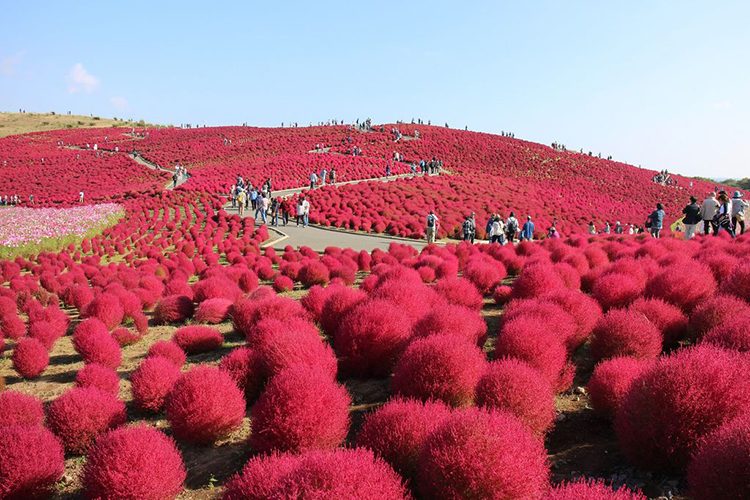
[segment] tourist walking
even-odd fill
[[[82,189],[79,193],[79,203],[84,203],[84,192]]]
[[[663,225],[665,213],[663,209],[663,205],[661,203],[657,203],[656,210],[651,213],[648,217],[649,222],[649,226],[652,237],[656,239],[660,239],[660,233],[663,228]]]
[[[239,213],[241,219],[244,215],[245,203],[246,199],[246,195],[245,191],[240,188],[238,188],[239,190],[239,194],[238,192],[237,198]]]
[[[732,201],[732,208],[731,212],[732,216],[732,227],[735,233],[737,232],[738,223],[741,229],[739,234],[744,234],[745,230],[745,210],[749,205],[747,201],[742,199],[743,195],[740,191],[735,191]]]
[[[719,230],[722,229],[726,230],[734,239],[735,233],[731,223],[731,217],[732,203],[729,198],[727,193],[724,191],[720,191],[717,197],[717,201],[719,205],[714,222],[714,235],[717,235]]]
[[[521,241],[525,240],[532,241],[533,239],[533,235],[535,228],[534,224],[531,220],[531,216],[529,215],[526,222],[524,223],[521,234]]]
[[[718,209],[718,203],[716,199],[716,192],[711,192],[707,198],[703,202],[701,208],[701,216],[703,223],[703,228],[705,236],[709,234],[709,230],[714,224],[714,218]]]
[[[439,219],[432,210],[428,214],[426,220],[426,238],[428,244],[436,242],[436,236],[439,224]]]
[[[497,243],[504,244],[504,224],[501,218],[496,214],[495,214],[491,220],[489,235],[490,233],[490,243]]]
[[[299,208],[301,210],[301,214],[303,222],[303,227],[308,227],[310,208],[310,204],[308,200],[303,196],[300,203]]]
[[[317,174],[314,172],[312,172],[310,176],[310,188],[311,190],[315,189],[315,188],[318,178]]]
[[[514,211],[511,211],[510,216],[506,219],[505,224],[506,235],[508,242],[512,244],[515,240],[517,234],[519,230],[519,223],[515,216]]]
[[[685,216],[682,221],[685,226],[685,239],[688,240],[694,237],[697,228],[701,221],[701,207],[697,204],[697,200],[694,196],[690,196],[690,203],[683,208],[682,212]]]
[[[474,241],[476,228],[472,219],[471,216],[466,216],[464,221],[462,225],[463,237],[464,241],[469,241],[473,244]]]

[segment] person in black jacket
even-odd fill
[[[682,211],[685,215],[683,222],[685,226],[685,239],[688,240],[694,237],[696,230],[702,219],[701,214],[701,208],[697,203],[697,199],[692,195],[689,203]]]

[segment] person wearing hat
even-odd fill
[[[696,230],[701,220],[701,207],[697,204],[697,200],[694,196],[690,196],[690,203],[683,208],[682,212],[685,216],[682,221],[685,226],[685,239],[688,240],[694,237]]]
[[[616,221],[616,223],[614,229],[614,233],[619,235],[624,233],[624,229],[620,221]]]
[[[435,214],[431,209],[427,216],[426,238],[428,244],[435,243],[439,222],[438,218]]]
[[[472,217],[473,216],[467,215],[462,225],[463,237],[464,241],[469,241],[473,244],[475,232],[475,228]]]
[[[707,235],[709,234],[709,229],[713,224],[714,217],[719,206],[715,196],[716,196],[716,192],[711,192],[707,198],[703,202],[701,208],[700,214],[703,221],[704,227],[704,234]]]
[[[648,217],[650,224],[650,231],[653,238],[658,239],[660,238],[660,233],[663,227],[665,212],[661,203],[657,203],[656,210],[651,213]]]
[[[742,199],[744,195],[739,191],[735,191],[732,200],[731,215],[732,213],[732,226],[736,235],[737,226],[739,223],[740,229],[740,234],[744,234],[745,230],[745,210],[749,205],[747,201]]]
[[[531,221],[531,215],[527,216],[527,220],[524,224],[522,228],[521,235],[521,241],[525,240],[532,241],[533,239],[533,235],[535,228],[534,224]]]
[[[714,221],[714,236],[716,236],[721,228],[722,229],[726,230],[734,239],[735,233],[732,227],[731,218],[732,203],[727,193],[722,190],[717,194],[717,201],[719,205]]]
[[[519,228],[519,224],[517,220],[513,211],[511,211],[510,215],[505,223],[505,230],[507,237],[508,242],[512,244],[514,241]]]

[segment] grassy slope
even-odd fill
[[[0,113],[0,137],[37,131],[44,131],[71,128],[87,128],[121,126],[136,126],[153,125],[134,122],[97,117],[74,115],[65,115],[46,113]]]

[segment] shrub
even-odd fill
[[[324,288],[318,284],[309,289],[308,294],[299,301],[310,314],[315,322],[319,322],[323,307],[327,298],[329,292],[329,288]]]
[[[553,302],[543,300],[539,298],[531,299],[519,299],[511,301],[505,308],[501,321],[502,325],[519,317],[523,317],[531,321],[535,321],[541,325],[554,332],[563,342],[565,346],[572,350],[576,343],[577,327],[576,322],[570,313],[565,310],[564,307]]]
[[[504,359],[492,362],[486,372],[479,381],[476,391],[476,405],[492,409],[502,410],[514,415],[536,434],[544,434],[553,426],[555,415],[554,394],[548,381],[536,370],[525,362],[514,359]]]
[[[28,332],[28,336],[36,339],[40,341],[48,351],[50,351],[59,337],[57,333],[50,323],[43,321],[36,321],[29,326]]]
[[[14,340],[18,340],[25,336],[27,332],[26,325],[17,315],[7,315],[9,316],[0,317],[0,335]]]
[[[410,321],[410,325],[422,318],[435,304],[442,301],[435,292],[420,281],[414,282],[401,282],[392,280],[388,280],[378,287],[371,295],[371,299],[379,299],[388,301],[394,304],[406,314]]]
[[[232,304],[232,301],[222,298],[215,298],[203,301],[198,306],[193,319],[199,323],[217,324],[225,321],[228,317],[229,310]]]
[[[538,264],[524,267],[521,273],[513,285],[513,298],[533,298],[565,287],[564,283],[554,268],[554,267],[548,264]]]
[[[464,306],[474,309],[481,309],[484,303],[482,295],[476,287],[469,280],[461,278],[454,277],[452,278],[440,279],[434,287],[436,292],[451,304]]]
[[[230,309],[230,316],[235,330],[249,339],[258,323],[265,319],[277,319],[283,322],[295,319],[306,319],[307,315],[300,303],[291,299],[274,295],[275,296],[255,300],[253,299],[241,299],[234,304]]]
[[[75,454],[83,454],[94,442],[97,437],[106,431],[124,424],[127,420],[125,406],[116,396],[93,387],[76,387],[67,391],[48,406],[47,419],[48,426],[61,440],[67,452]]]
[[[3,428],[3,437],[0,441],[0,498],[11,500],[30,500],[47,498],[51,496],[55,483],[61,478],[64,471],[64,457],[62,448],[58,439],[50,432],[41,426],[31,426],[18,425]]]
[[[490,258],[491,262],[483,259],[476,259],[472,258],[467,263],[463,271],[463,276],[475,285],[481,294],[486,295],[495,289],[499,284],[507,275],[506,267],[500,262]]]
[[[474,498],[509,499],[528,499],[537,498],[548,489],[549,468],[546,451],[542,443],[516,418],[504,412],[483,410],[478,408],[469,408],[456,412],[445,420],[427,439],[420,454],[417,482],[418,489],[425,498],[457,499]]]
[[[665,343],[675,343],[683,338],[687,330],[688,323],[688,319],[681,309],[660,299],[650,299],[640,298],[630,305],[629,310],[639,313],[645,316],[661,333]]]
[[[130,378],[133,401],[140,410],[148,412],[159,412],[163,409],[165,401],[170,391],[181,374],[179,367],[165,357],[152,355],[142,361],[138,368],[131,374]]]
[[[603,361],[596,366],[586,388],[589,394],[589,401],[596,412],[601,416],[610,420],[614,419],[617,410],[624,399],[633,381],[646,369],[651,365],[653,361],[627,357],[616,357]]]
[[[175,498],[183,489],[182,484],[187,476],[182,458],[173,440],[152,427],[140,425],[110,431],[99,438],[89,454],[83,471],[83,484],[84,494],[89,498],[107,499],[158,500]]]
[[[630,275],[618,273],[606,274],[597,279],[593,286],[592,295],[605,310],[613,308],[625,308],[644,293],[644,286],[634,277]]]
[[[0,393],[0,428],[17,425],[24,426],[42,426],[44,423],[44,412],[41,400],[31,395],[9,390],[4,392]]]
[[[223,345],[224,339],[223,335],[217,330],[211,327],[199,325],[193,325],[180,328],[173,334],[172,341],[188,354],[194,354],[211,351],[219,348]]]
[[[415,324],[413,329],[414,337],[421,338],[436,335],[443,335],[456,336],[480,347],[484,344],[487,338],[487,324],[477,311],[463,306],[451,305],[446,305],[434,308]]]
[[[330,271],[324,264],[316,260],[309,260],[303,264],[298,273],[298,279],[305,288],[309,288],[315,285],[326,285],[330,279]]]
[[[724,287],[723,288],[725,292],[736,296],[750,303],[750,264],[744,262],[736,267],[727,279]]]
[[[222,358],[219,368],[230,375],[238,386],[240,390],[244,392],[246,401],[249,403],[255,400],[260,393],[264,381],[256,352],[252,349],[247,347],[240,347],[233,350],[227,355]]]
[[[298,452],[315,449],[333,449],[342,444],[347,435],[349,424],[349,416],[348,407],[351,400],[346,390],[335,382],[329,375],[304,365],[294,365],[284,370],[271,380],[254,407],[252,415],[253,427],[249,442],[255,451],[266,452],[275,450]]]
[[[700,340],[708,331],[729,321],[736,316],[742,316],[750,312],[750,305],[741,299],[731,295],[726,295],[718,294],[703,302],[693,310],[689,320],[691,338],[695,340]]]
[[[367,294],[363,291],[347,287],[328,287],[333,290],[327,295],[322,307],[320,317],[320,324],[326,334],[335,338],[344,317],[349,311],[367,299]]]
[[[703,500],[718,500],[750,498],[750,413],[723,425],[706,437],[700,444],[692,458],[687,471],[687,477],[693,497]]]
[[[255,344],[257,356],[258,368],[267,377],[273,377],[287,367],[297,364],[309,366],[335,380],[337,368],[337,359],[331,347],[322,340],[314,326],[308,323],[297,329],[294,324],[280,324],[278,328],[262,329]]]
[[[279,275],[274,279],[273,286],[274,290],[278,293],[287,292],[292,291],[294,287],[294,281],[289,277],[283,275]]]
[[[629,356],[641,359],[652,359],[658,357],[662,349],[662,336],[658,329],[643,315],[636,312],[615,309],[606,313],[599,321],[593,331],[593,336],[591,342],[591,353],[594,359],[598,361],[604,359],[621,356]]]
[[[178,367],[182,367],[186,360],[186,354],[175,342],[162,340],[154,343],[148,350],[147,357],[161,356],[169,360]]]
[[[117,328],[111,332],[111,335],[115,340],[121,347],[131,345],[137,342],[142,338],[140,334],[136,332],[131,331],[126,328]]]
[[[396,304],[383,300],[368,300],[353,308],[342,320],[333,344],[339,359],[339,367],[343,374],[359,377],[370,376],[388,376],[411,335],[411,322],[408,317]]]
[[[184,321],[192,316],[194,311],[194,307],[192,299],[184,295],[171,295],[163,298],[157,303],[154,309],[154,320],[157,324],[176,323]]]
[[[371,451],[363,449],[339,449],[331,451],[311,451],[301,455],[282,454],[257,457],[250,460],[241,473],[230,480],[226,485],[223,500],[264,500],[270,498],[289,499],[294,498],[338,500],[406,500],[411,498],[404,487],[400,477],[383,461],[374,457]]]
[[[116,396],[119,392],[120,379],[116,371],[111,368],[95,363],[88,364],[77,373],[75,383],[76,387],[93,387],[112,394]]]
[[[721,347],[727,349],[731,349],[743,352],[750,352],[750,313],[745,313],[744,315],[737,317],[736,316],[723,324],[714,328],[707,333],[703,338],[704,343]]]
[[[222,276],[214,276],[200,281],[193,285],[193,302],[200,303],[207,300],[219,298],[228,300],[232,302],[236,301],[242,294],[242,290],[234,281]]]
[[[516,358],[526,362],[541,373],[550,383],[555,391],[564,390],[572,384],[572,377],[566,368],[567,354],[563,339],[534,317],[527,317],[521,316],[504,323],[496,341],[494,356],[496,360],[505,357]]]
[[[512,295],[512,287],[505,285],[500,286],[496,287],[493,293],[493,299],[496,304],[501,305],[507,303],[510,299]]]
[[[646,296],[661,299],[677,306],[688,312],[692,311],[695,307],[714,294],[717,286],[712,274],[709,270],[699,265],[687,272],[680,266],[672,266],[665,269],[650,279],[646,288]]]
[[[702,438],[725,423],[750,409],[750,380],[747,376],[748,360],[740,354],[707,346],[684,349],[661,359],[634,381],[617,413],[615,427],[623,452],[635,465],[656,471],[683,472]]]
[[[197,444],[209,444],[228,435],[240,426],[245,412],[245,402],[242,393],[229,375],[215,367],[198,366],[180,376],[170,391],[165,403],[166,415],[174,434],[178,439]]]
[[[421,401],[396,399],[389,401],[367,416],[356,438],[356,445],[370,449],[387,462],[405,478],[415,478],[419,451],[430,433],[434,431],[451,413],[450,407],[439,401],[419,402]]]
[[[35,339],[31,338],[22,338],[16,345],[13,351],[12,358],[13,367],[23,378],[32,379],[38,377],[45,370],[49,363],[49,356],[47,350],[42,343]]]
[[[109,332],[122,322],[124,316],[124,312],[119,297],[113,293],[103,293],[94,299],[83,309],[83,318],[95,318],[100,320],[106,327]]]
[[[426,266],[422,266],[417,269],[418,273],[419,273],[420,277],[424,283],[431,283],[435,281],[436,277],[436,273],[434,269],[430,267]]]
[[[471,405],[474,399],[476,385],[486,369],[487,364],[484,354],[474,345],[461,339],[447,336],[435,336],[417,340],[410,344],[397,363],[391,382],[392,393],[405,397],[411,397],[422,400],[437,399],[455,407]]]
[[[563,308],[573,319],[576,324],[575,335],[569,339],[567,345],[570,352],[575,350],[585,343],[602,314],[601,308],[596,301],[589,296],[578,291],[563,289],[559,289],[539,297],[540,300],[553,303]]]
[[[105,325],[95,318],[90,318],[79,324],[74,333],[73,338],[73,344],[75,349],[81,356],[86,364],[95,363],[111,368],[117,368],[121,363],[122,358],[121,349],[116,340],[108,333]]]
[[[647,500],[646,496],[639,492],[630,490],[626,487],[622,487],[615,491],[600,480],[578,479],[568,483],[563,483],[557,486],[548,493],[542,496],[541,500]]]

